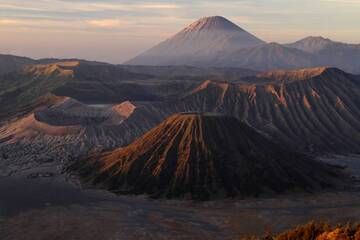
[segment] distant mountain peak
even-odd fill
[[[330,39],[320,36],[310,36],[306,37],[299,41],[312,40],[316,40],[321,41],[319,40],[324,41],[331,41]]]
[[[191,24],[182,31],[189,32],[208,31],[219,30],[240,31],[244,31],[244,30],[232,22],[225,18],[221,16],[212,16],[208,17],[204,17]]]
[[[333,41],[327,38],[325,38],[321,36],[310,36],[305,38],[304,38],[291,44],[288,44],[287,46],[299,49],[300,50],[302,50],[306,52],[313,53],[320,51],[330,44],[334,43]]]
[[[333,43],[334,41],[330,40],[332,39],[321,37],[323,36],[310,36],[306,37],[296,42],[301,42],[305,43],[306,42],[314,44],[324,44]]]
[[[198,20],[186,27],[176,34],[168,39],[162,42],[145,52],[126,62],[126,64],[135,65],[189,65],[200,66],[207,65],[220,57],[220,56],[240,49],[257,46],[265,43],[265,42],[223,17],[219,16],[214,16],[210,17],[205,17]]]

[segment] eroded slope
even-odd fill
[[[173,115],[128,146],[104,154],[91,156],[72,165],[69,169],[79,172],[84,181],[93,184],[121,193],[148,194],[156,197],[206,199],[217,197],[250,196],[256,196],[260,194],[302,190],[313,190],[336,185],[336,178],[340,173],[332,167],[310,159],[304,155],[290,152],[274,144],[250,127],[234,118],[211,113],[205,114],[183,113]]]

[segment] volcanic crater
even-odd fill
[[[344,175],[336,168],[316,161],[305,155],[288,151],[267,139],[251,127],[233,117],[210,113],[191,113],[174,114],[128,146],[100,154],[95,154],[72,164],[68,169],[78,173],[83,183],[89,184],[119,193],[134,194],[145,194],[155,197],[175,198],[205,200],[240,196],[241,197],[256,196],[296,191],[311,191],[329,187],[339,186],[338,177]]]

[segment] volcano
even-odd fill
[[[124,64],[137,65],[208,65],[213,62],[220,56],[224,55],[243,48],[253,47],[264,43],[264,42],[233,23],[225,18],[220,16],[214,16],[210,17],[204,17],[193,23],[172,37],[154,47]]]
[[[70,166],[69,170],[78,172],[84,182],[119,193],[142,194],[147,194],[154,197],[181,198],[203,200],[240,196],[256,196],[269,193],[280,193],[290,191],[318,189],[335,185],[337,181],[335,177],[339,174],[334,168],[311,159],[304,155],[288,151],[273,143],[249,126],[232,117],[210,113],[199,114],[195,113],[183,113],[172,115],[160,124],[126,147],[98,155],[94,155],[79,161]]]

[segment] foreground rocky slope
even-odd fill
[[[360,224],[339,224],[336,226],[331,226],[330,224],[323,222],[309,222],[308,224],[300,225],[290,230],[285,231],[276,235],[269,233],[265,233],[264,237],[254,237],[256,236],[249,237],[245,237],[242,239],[261,240],[259,239],[288,240],[295,240],[299,239],[308,240],[345,240],[360,239]]]
[[[206,200],[211,198],[241,196],[255,196],[266,193],[302,190],[313,190],[336,185],[337,177],[340,173],[334,168],[310,159],[304,155],[289,152],[266,139],[250,127],[234,118],[213,114],[182,113],[173,115],[128,146],[104,154],[91,156],[72,165],[69,169],[77,171],[85,182],[100,186],[119,193],[149,194],[156,197],[177,198],[175,197]]]

